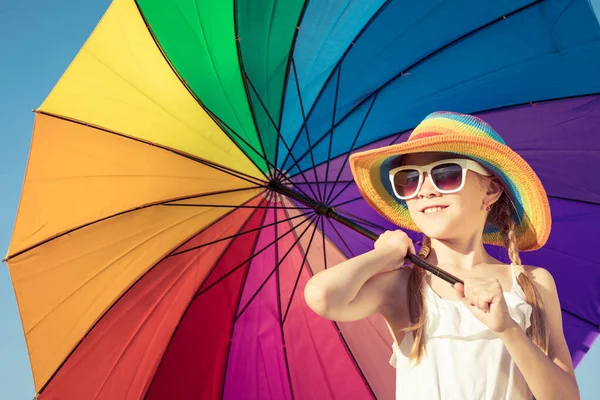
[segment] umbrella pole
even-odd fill
[[[317,214],[328,217],[374,241],[378,239],[379,235],[359,225],[336,212],[334,208],[322,203],[319,203],[312,199],[286,186],[278,180],[271,180],[268,185],[270,189],[286,196],[315,210]],[[463,281],[441,269],[426,262],[415,255],[411,254],[407,254],[406,259],[418,266],[426,270],[453,285],[456,283],[463,283]]]

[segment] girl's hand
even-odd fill
[[[393,262],[391,268],[387,268],[386,270],[391,271],[402,267],[405,258],[408,251],[415,255],[415,250],[413,242],[407,234],[401,230],[397,230],[393,231],[386,231],[375,241],[374,246],[375,250],[384,249],[390,249],[397,258],[395,262]]]
[[[468,278],[464,280],[464,284],[456,283],[454,287],[459,298],[467,306],[474,316],[491,329],[494,333],[498,334],[503,332],[509,328],[513,327],[517,324],[510,316],[501,285],[496,278]]]

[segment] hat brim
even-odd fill
[[[538,176],[524,159],[506,145],[484,137],[466,137],[462,135],[443,135],[411,140],[406,142],[352,154],[349,159],[351,170],[359,190],[369,205],[384,217],[399,227],[415,231],[420,231],[412,219],[405,203],[394,196],[388,176],[390,161],[400,155],[427,152],[445,152],[461,155],[478,161],[502,181],[517,211],[515,217],[517,240],[517,247],[522,251],[529,251],[541,248],[547,241],[551,228],[551,217],[548,199],[544,188]],[[503,239],[497,229],[486,226],[483,236],[484,243],[496,245],[504,245]]]

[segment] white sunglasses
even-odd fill
[[[408,165],[397,167],[389,171],[389,177],[395,196],[402,200],[407,200],[415,197],[420,190],[423,183],[424,172],[426,172],[434,188],[440,193],[449,194],[459,192],[465,185],[467,169],[485,176],[492,176],[492,174],[477,162],[469,159],[445,159],[424,166]]]

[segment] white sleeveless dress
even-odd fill
[[[427,315],[426,336],[426,351],[420,364],[416,366],[409,362],[408,358],[413,342],[412,332],[407,333],[399,346],[392,344],[393,354],[389,363],[396,368],[396,399],[459,400],[531,400],[533,397],[524,379],[503,343],[486,325],[477,320],[462,302],[440,298],[425,282]],[[525,331],[530,325],[532,308],[525,300],[524,292],[517,283],[514,268],[512,268],[512,290],[504,293],[510,315]]]

